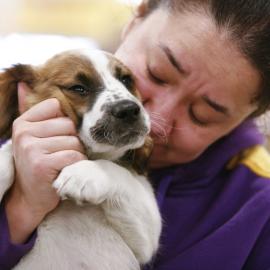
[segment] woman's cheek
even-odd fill
[[[152,93],[151,89],[148,84],[147,84],[145,80],[141,79],[140,80],[138,79],[136,83],[136,88],[137,88],[139,92],[143,103],[150,99],[152,97]]]
[[[184,130],[184,129],[180,132],[183,134],[176,136],[178,135],[174,135],[172,146],[172,148],[176,148],[174,149],[184,155],[186,155],[189,160],[192,160],[196,158],[208,147],[209,143],[209,139],[205,136],[201,136],[199,132],[195,130]]]

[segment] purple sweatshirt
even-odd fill
[[[251,122],[246,122],[239,127],[230,134],[210,147],[205,153],[196,160],[187,164],[152,172],[152,180],[156,187],[157,197],[164,222],[161,240],[160,249],[151,266],[146,269],[165,270],[270,270],[270,158],[267,153],[251,158],[252,169],[240,161],[231,170],[226,166],[231,159],[241,151],[256,145],[263,143],[263,138]],[[265,177],[259,175],[264,173]]]
[[[229,135],[220,140],[209,148],[202,156],[190,163],[154,171],[151,174],[163,219],[163,230],[161,240],[160,249],[153,261],[146,269],[165,270],[270,270],[270,191],[270,157],[266,154],[259,163],[253,158],[250,163],[255,166],[251,167],[243,162],[239,162],[229,169],[227,165],[229,161],[243,150],[262,143],[262,137],[251,122],[246,122],[239,127]],[[30,246],[34,243],[33,239],[21,246],[15,246],[10,244],[5,216],[2,210],[0,217],[0,265],[5,265],[10,267],[16,263],[19,258],[28,251]],[[264,166],[259,166],[261,161]]]
[[[33,247],[35,240],[36,236],[35,232],[24,244],[16,245],[11,243],[9,234],[8,225],[5,213],[5,210],[3,206],[0,206],[0,269],[3,270],[7,270],[12,268],[20,259],[23,256]]]

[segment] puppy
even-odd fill
[[[34,247],[19,263],[14,269],[19,270],[70,270],[78,269],[101,270],[136,270],[149,261],[157,250],[161,228],[161,219],[152,189],[144,173],[146,160],[150,153],[151,145],[148,135],[150,128],[150,121],[143,107],[139,101],[133,78],[129,70],[111,55],[100,51],[74,51],[58,54],[41,67],[34,67],[27,65],[17,65],[0,74],[0,137],[7,139],[11,137],[12,122],[18,116],[17,81],[24,81],[33,89],[27,97],[28,108],[41,101],[53,97],[58,99],[64,113],[72,119],[77,128],[79,136],[85,147],[89,160],[78,162],[63,169],[53,185],[62,199],[60,204],[42,223],[38,229],[38,237]],[[12,184],[14,176],[14,170],[11,141],[10,140],[0,148],[0,200]]]

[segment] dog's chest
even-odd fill
[[[126,244],[121,237],[108,223],[101,207],[95,206],[77,206],[74,202],[64,201],[53,213],[49,215],[39,227],[37,240],[33,249],[18,265],[14,270],[32,270],[37,269],[42,270],[52,269],[50,270],[97,269],[121,269],[116,260],[119,256],[124,258],[124,262],[128,257],[131,262],[137,263],[135,258]],[[110,268],[110,266],[115,265],[115,268]]]

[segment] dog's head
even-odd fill
[[[88,155],[91,159],[102,158],[126,162],[130,162],[138,172],[142,173],[145,162],[150,153],[151,143],[148,135],[150,128],[150,120],[138,98],[138,93],[135,88],[134,79],[130,71],[112,55],[101,51],[69,51],[55,56],[42,66],[34,67],[27,65],[16,65],[0,74],[0,138],[7,138],[11,136],[12,121],[18,116],[17,82],[21,81],[26,82],[32,90],[27,97],[26,106],[28,108],[45,99],[56,97],[60,102],[63,112],[72,119],[77,128],[79,136],[85,146]]]

